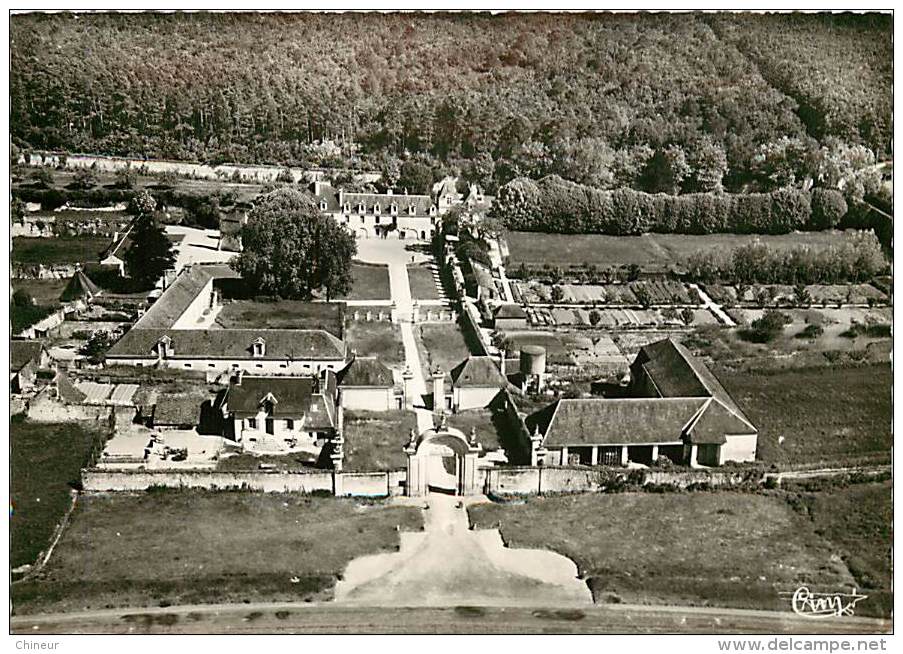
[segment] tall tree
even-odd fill
[[[142,288],[152,288],[165,272],[173,267],[176,258],[171,243],[167,237],[163,228],[157,221],[154,212],[157,204],[147,191],[141,191],[134,196],[129,204],[129,210],[135,217],[129,236],[131,244],[124,256],[127,274]]]
[[[243,252],[234,261],[235,268],[257,292],[287,299],[310,300],[315,293],[323,292],[328,299],[350,291],[352,282],[351,262],[357,251],[355,238],[332,218],[321,213],[311,198],[296,188],[284,187],[258,198],[242,231]]]

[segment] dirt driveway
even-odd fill
[[[470,530],[465,510],[457,498],[433,493],[425,499],[425,532],[402,533],[400,550],[395,553],[372,555],[352,560],[335,590],[336,602],[366,605],[417,606],[436,606],[462,604],[489,606],[568,606],[593,604],[591,594],[585,583],[578,579],[576,565],[565,557],[548,551],[505,548],[498,530]]]

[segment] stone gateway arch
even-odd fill
[[[424,496],[432,490],[457,495],[474,495],[482,492],[482,479],[478,471],[477,460],[482,449],[472,434],[470,440],[458,429],[448,427],[444,418],[438,427],[423,431],[418,437],[412,429],[411,439],[405,449],[408,458],[406,494],[410,496]]]

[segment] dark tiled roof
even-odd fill
[[[394,387],[394,378],[391,370],[376,358],[370,357],[357,357],[345,370],[342,374],[340,385],[344,387]]]
[[[505,388],[506,381],[499,370],[494,360],[488,356],[472,356],[456,366],[451,372],[453,387],[480,387]]]
[[[38,360],[44,346],[40,341],[28,340],[14,340],[10,342],[11,346],[10,351],[10,371],[17,372],[31,362]]]
[[[756,430],[752,424],[711,371],[681,344],[669,338],[642,347],[634,364],[640,364],[646,370],[662,397],[713,397],[737,417],[748,425],[748,429]]]
[[[159,328],[169,328],[175,323],[211,279],[220,279],[227,278],[232,279],[241,278],[238,273],[225,264],[197,265],[185,268],[166,290],[135,325],[134,329]]]
[[[344,192],[340,203],[338,190],[328,184],[321,184],[319,193],[314,194],[318,205],[322,202],[326,203],[326,211],[331,213],[343,211],[342,203],[347,203],[351,213],[359,213],[358,206],[363,204],[366,214],[373,214],[375,205],[380,205],[380,215],[391,215],[390,208],[392,204],[396,205],[400,216],[409,215],[408,210],[410,206],[414,206],[416,216],[430,216],[430,209],[434,206],[430,195],[360,193]]]
[[[156,358],[155,346],[164,335],[172,338],[173,358],[248,359],[252,359],[252,344],[258,337],[265,340],[265,356],[259,358],[263,360],[295,360],[302,359],[325,360],[344,359],[345,347],[342,341],[323,330],[247,329],[176,330],[170,329],[146,329],[135,327],[128,332],[108,351],[107,358],[128,358],[139,357]]]
[[[593,398],[589,399],[562,399],[529,417],[526,424],[532,433],[536,425],[544,436],[544,446],[604,445],[674,443],[683,440],[685,428],[708,401],[704,398],[646,399],[613,399]],[[722,435],[720,442],[725,442]]]
[[[86,297],[91,298],[99,294],[101,290],[83,271],[79,270],[70,280],[59,298],[65,302]]]
[[[494,317],[497,319],[501,318],[504,319],[526,319],[527,315],[523,308],[519,304],[507,303],[497,307],[494,313]]]
[[[201,406],[205,398],[194,396],[189,397],[170,395],[165,395],[158,398],[154,408],[153,421],[155,425],[197,425],[200,420]]]
[[[742,419],[722,404],[717,398],[712,398],[702,412],[689,429],[690,442],[700,444],[714,443],[719,444],[725,442],[724,435],[752,434],[756,432],[755,428],[746,421]]]
[[[225,400],[227,411],[241,416],[256,415],[260,409],[261,404],[268,395],[273,395],[273,416],[298,417],[308,413],[317,381],[310,377],[255,377],[243,376],[240,384],[234,383],[230,385]]]

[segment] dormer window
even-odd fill
[[[165,335],[159,339],[156,345],[156,349],[157,353],[160,358],[165,358],[173,355],[174,351],[172,344],[172,339],[167,335]]]
[[[436,215],[437,209],[435,205],[434,205],[432,206],[431,206],[429,211],[430,215]]]
[[[408,208],[408,214],[412,216],[415,215],[416,211],[416,209],[414,205],[412,203]]]
[[[373,207],[373,211],[374,215],[379,215],[381,212],[381,208],[378,202]]]
[[[366,211],[365,205],[362,203],[358,203],[357,208],[357,212],[360,214],[364,214]]]
[[[390,206],[390,213],[393,215],[397,215],[398,211],[398,205],[394,203],[393,202]]]
[[[350,213],[350,204],[346,202],[343,206],[343,212],[346,213]]]
[[[326,211],[328,207],[326,201],[321,200],[320,204],[319,205],[321,211]]]
[[[252,346],[252,353],[253,357],[258,358],[265,356],[266,350],[266,345],[265,341],[261,336],[253,341]]]

